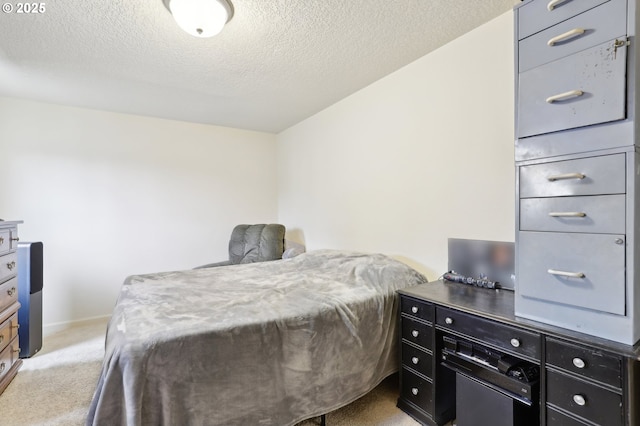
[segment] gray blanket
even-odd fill
[[[287,260],[214,268],[131,276],[124,283],[107,331],[105,360],[87,419],[87,425],[290,425],[344,406],[367,393],[398,368],[397,352],[397,289],[427,282],[426,278],[411,268],[386,256],[318,250]]]

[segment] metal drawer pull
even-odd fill
[[[11,262],[6,264],[7,267],[10,271],[14,269],[16,265],[16,262],[14,261]]]
[[[551,217],[587,217],[586,213],[582,212],[550,212],[549,215]]]
[[[18,242],[19,240],[19,238],[17,237],[9,239],[12,241]]]
[[[549,12],[553,11],[555,7],[567,1],[568,0],[552,0],[548,3],[547,8]]]
[[[554,275],[567,277],[574,278],[585,278],[585,274],[581,272],[570,272],[551,269],[548,269],[547,273]]]
[[[448,317],[445,318],[445,323],[449,325],[453,324],[454,320],[452,318]]]
[[[0,364],[0,374],[2,374],[4,372],[6,365],[4,362]]]
[[[4,335],[0,335],[0,345],[4,340]]]
[[[415,314],[418,313],[418,309],[419,310],[417,306],[412,306],[411,311],[411,312]]]
[[[587,176],[581,173],[568,173],[566,174],[553,175],[548,177],[547,176],[547,180],[553,182],[558,180],[579,179],[583,179]]]
[[[16,288],[14,287],[10,288],[12,289],[7,290],[7,293],[9,297],[12,297],[16,292]]]
[[[550,104],[561,101],[567,100],[572,98],[579,97],[584,95],[584,92],[581,90],[573,90],[569,91],[554,95],[547,98],[546,97],[546,102]]]
[[[418,388],[415,388],[415,387],[411,389],[412,394],[415,396],[417,396],[419,392]]]
[[[521,343],[519,339],[517,338],[512,338],[510,341],[511,345],[516,348],[520,347]]]
[[[0,237],[0,245],[3,245],[4,243],[4,238],[2,237]]]
[[[574,396],[573,394],[573,400],[577,405],[582,406],[586,405],[586,400],[584,396],[579,394],[575,394]]]
[[[412,357],[412,362],[415,366],[416,365],[419,363],[419,358],[417,357]]]
[[[581,358],[575,357],[577,358],[573,358],[572,362],[574,366],[580,369],[581,369],[585,368],[586,364]]]
[[[585,33],[585,30],[581,28],[575,28],[571,30],[552,38],[547,42],[548,46],[554,46],[556,43],[568,40],[569,39],[574,37],[579,36]]]
[[[411,333],[414,338],[417,338],[419,336],[419,332],[416,330],[412,330],[412,332]]]

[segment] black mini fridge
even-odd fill
[[[43,242],[19,242],[17,250],[18,272],[18,299],[21,305],[18,314],[18,321],[20,326],[18,330],[20,350],[19,358],[28,358],[37,353],[42,347],[43,322],[42,317],[43,262]]]

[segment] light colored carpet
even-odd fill
[[[80,426],[84,424],[88,408],[97,382],[104,353],[104,339],[106,327],[106,320],[102,319],[80,324],[66,330],[45,337],[42,350],[30,359],[25,359],[23,367],[4,393],[0,397],[0,412],[2,416],[0,423],[4,426]],[[393,375],[364,397],[343,408],[328,414],[326,418],[328,426],[415,426],[419,424],[395,406],[398,395],[397,375]],[[301,422],[299,426],[319,425],[319,418]]]

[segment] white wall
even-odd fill
[[[308,249],[333,248],[381,252],[399,257],[434,279],[446,270],[448,237],[510,241],[514,240],[513,79],[513,16],[509,12],[377,82],[278,135],[279,199],[279,221],[300,231],[298,237],[305,240]]]
[[[18,230],[22,241],[43,241],[45,253],[44,300],[44,325],[110,314],[125,276],[132,274],[182,269],[227,258],[227,244],[233,226],[239,223],[277,222],[276,140],[274,135],[219,127],[52,105],[0,97],[0,137],[1,167],[0,218],[26,221]]]

